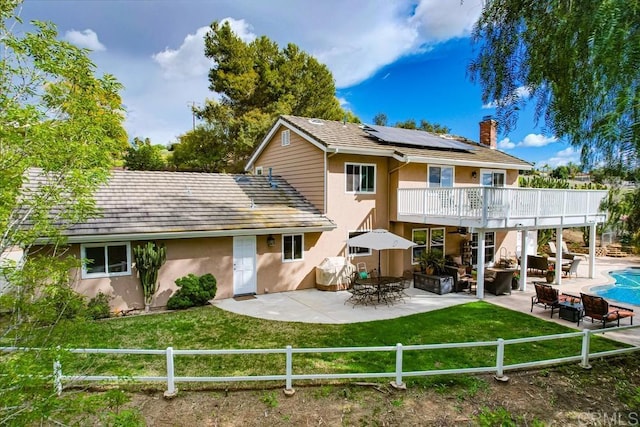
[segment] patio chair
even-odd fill
[[[530,272],[538,272],[544,275],[549,267],[547,258],[542,256],[536,255],[527,255],[527,267]]]
[[[575,258],[576,257],[581,257],[585,259],[586,261],[587,257],[587,254],[581,253],[571,252],[568,248],[567,244],[564,240],[562,243],[562,248],[563,256],[566,255],[571,255]]]
[[[578,266],[581,260],[580,258],[574,258],[570,264],[568,265],[563,265],[562,268],[563,274],[566,276],[571,277],[572,274],[576,274],[575,275],[577,279],[577,272]]]
[[[505,270],[498,270],[500,271],[495,271],[495,275],[492,277],[485,277],[484,284],[485,282],[485,290],[495,295],[511,294],[511,287],[513,276],[513,271]]]
[[[550,251],[550,256],[551,256],[555,257],[557,254],[558,253],[557,250],[555,243],[551,241],[550,241],[546,244],[548,244]]]
[[[468,279],[472,276],[468,274],[461,275],[458,267],[449,266],[445,265],[444,268],[444,274],[451,276],[453,279],[453,292],[461,292],[465,290],[469,287],[469,283]]]
[[[630,318],[630,324],[633,325],[633,318],[634,314],[633,309],[610,304],[602,297],[585,294],[581,293],[581,298],[584,311],[582,318],[587,317],[591,317],[592,323],[597,320],[602,323],[603,330],[608,322],[616,321],[618,326],[620,326],[620,318]],[[580,318],[577,323],[580,324]]]
[[[362,304],[366,305],[370,302],[373,302],[373,298],[376,294],[376,291],[373,287],[364,285],[356,282],[361,277],[357,271],[352,274],[349,286],[347,291],[351,294],[347,300],[345,300],[345,304],[348,302],[353,304],[354,308],[358,304]]]
[[[567,301],[567,296],[559,294],[559,290],[554,288],[550,285],[542,284],[534,284],[536,293],[536,295],[532,296],[531,309],[530,311],[532,312],[535,305],[541,306],[546,310],[547,308],[551,308],[551,319],[553,316],[554,310],[559,307],[560,302]]]

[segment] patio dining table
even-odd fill
[[[358,278],[354,281],[358,284],[365,286],[372,286],[376,288],[377,302],[379,302],[383,299],[385,294],[391,286],[389,285],[400,283],[403,281],[403,277],[387,276],[380,276],[378,277]]]

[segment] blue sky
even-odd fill
[[[482,105],[480,85],[471,83],[466,70],[473,53],[469,33],[480,12],[482,0],[395,0],[133,0],[24,0],[21,16],[25,22],[35,19],[56,23],[61,38],[92,50],[91,57],[98,67],[98,73],[111,73],[126,87],[122,93],[127,112],[125,124],[130,137],[150,137],[153,143],[168,144],[192,127],[191,105],[217,96],[208,90],[207,72],[212,63],[203,55],[203,37],[212,22],[227,19],[239,36],[248,41],[263,34],[282,46],[293,42],[326,64],[333,73],[340,102],[366,123],[371,123],[376,114],[382,112],[388,116],[390,124],[411,118],[424,119],[450,127],[453,134],[477,140],[481,117],[494,113],[491,105]],[[499,135],[499,147],[509,153],[540,165],[548,164],[553,167],[572,161],[579,164],[579,154],[532,122],[532,103],[521,114],[517,128],[509,133]]]

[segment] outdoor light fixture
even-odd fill
[[[477,176],[477,172],[476,171],[472,171],[471,176],[474,180]]]
[[[275,246],[275,239],[273,235],[269,235],[267,238],[267,244],[270,248],[271,247]]]

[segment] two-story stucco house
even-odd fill
[[[595,223],[605,219],[598,205],[607,192],[588,191],[517,189],[519,172],[533,169],[530,163],[497,150],[496,121],[487,116],[479,125],[479,143],[413,130],[355,124],[283,115],[276,123],[251,157],[246,167],[247,172],[280,175],[311,202],[319,211],[336,224],[336,229],[322,233],[315,246],[307,252],[299,276],[291,279],[312,287],[307,272],[324,256],[343,255],[374,266],[377,262],[365,248],[348,248],[346,239],[368,230],[380,228],[387,229],[416,243],[412,250],[382,253],[382,269],[395,276],[414,266],[422,249],[438,248],[448,255],[471,256],[466,262],[478,266],[478,296],[483,297],[482,281],[484,265],[500,257],[517,257],[528,247],[527,253],[536,253],[531,237],[538,228],[555,228],[560,242],[563,227],[588,226],[595,232]],[[522,274],[526,280],[526,266],[522,265]]]
[[[95,201],[102,215],[83,224],[72,224],[65,232],[71,247],[69,253],[89,262],[73,273],[75,289],[91,297],[100,291],[113,296],[112,305],[119,309],[142,308],[143,300],[131,253],[134,246],[151,240],[167,245],[167,263],[160,269],[159,288],[152,306],[163,306],[176,288],[174,280],[188,274],[212,273],[218,280],[217,299],[244,294],[259,294],[315,287],[315,268],[327,257],[342,256],[372,268],[378,264],[378,256],[365,248],[349,248],[348,238],[371,229],[387,229],[416,243],[408,250],[383,251],[380,262],[385,274],[397,275],[416,266],[420,252],[430,248],[442,250],[447,255],[468,257],[464,261],[478,266],[478,298],[483,298],[483,267],[497,257],[514,257],[533,244],[529,234],[540,228],[556,228],[560,247],[563,227],[592,226],[605,218],[598,205],[607,192],[523,189],[517,188],[518,173],[532,168],[531,164],[496,149],[496,122],[490,119],[480,122],[480,143],[417,131],[289,116],[283,116],[275,123],[249,159],[244,175],[166,172],[114,171],[108,183],[98,190]],[[28,178],[33,185],[47,178],[34,174]],[[592,247],[590,262],[593,267],[595,251]],[[526,278],[525,262],[520,273]]]

